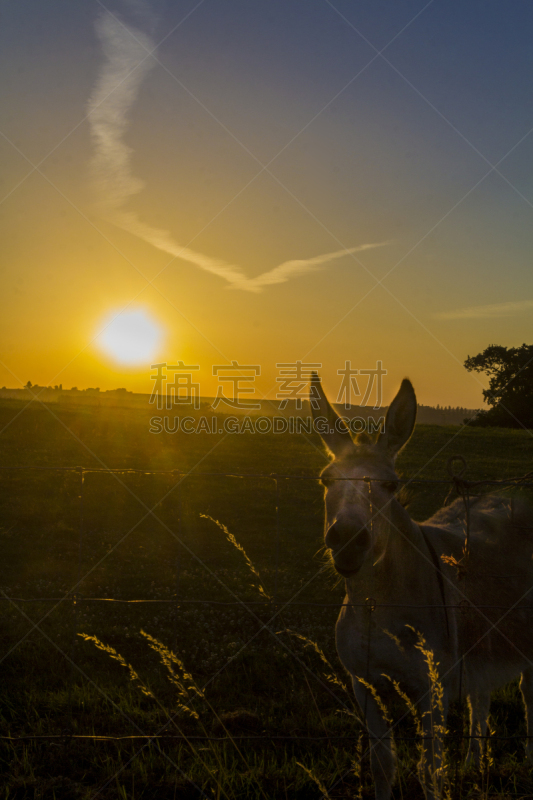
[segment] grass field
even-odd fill
[[[0,711],[0,741],[2,798],[310,798],[322,796],[321,782],[333,797],[374,797],[366,759],[360,776],[352,769],[360,730],[334,645],[334,626],[344,587],[325,566],[322,550],[322,492],[315,480],[266,477],[227,477],[201,473],[275,474],[315,477],[327,460],[316,435],[172,435],[148,433],[151,410],[30,405],[5,400],[0,403],[0,468],[0,508],[0,584],[3,594]],[[526,432],[420,425],[398,461],[402,476],[447,480],[446,460],[456,452],[466,458],[469,478],[503,478],[524,474],[533,466],[533,438]],[[450,716],[449,745],[456,797],[533,797],[532,771],[523,763],[523,745],[524,717],[516,683],[498,691],[493,700],[493,726],[497,736],[488,777],[456,768],[466,717],[458,706]],[[422,797],[416,778],[414,728],[408,719],[398,727],[399,777],[395,797]],[[450,486],[414,484],[410,511],[415,518],[424,518],[441,505]],[[78,472],[52,468],[79,467],[125,470],[114,474]],[[242,552],[229,541],[223,526],[237,539],[257,572],[252,572]],[[331,670],[301,636],[317,644],[332,664]],[[148,743],[146,735],[160,732],[160,737]]]

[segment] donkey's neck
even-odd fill
[[[386,600],[396,603],[411,601],[415,596],[419,602],[424,598],[429,602],[438,599],[438,585],[434,578],[434,569],[425,540],[417,523],[412,520],[408,513],[397,501],[393,501],[379,524],[380,533],[376,549],[370,553],[360,573],[347,583],[348,594],[355,596],[360,600],[362,595],[375,597],[378,602]]]

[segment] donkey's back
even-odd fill
[[[533,506],[523,498],[512,498],[495,495],[488,495],[470,499],[468,503],[468,522],[465,504],[461,498],[441,509],[421,526],[434,543],[446,575],[450,606],[454,608],[461,654],[468,652],[470,659],[482,657],[526,666],[533,656]]]
[[[467,502],[468,506],[470,530],[497,538],[520,532],[524,534],[523,538],[524,546],[533,546],[533,507],[530,501],[522,497],[506,497],[494,494],[489,494],[469,498]],[[428,525],[451,526],[461,526],[463,538],[466,531],[467,516],[465,500],[459,498],[449,505],[443,507],[423,524]]]
[[[434,541],[448,576],[447,585],[457,587],[447,593],[455,624],[457,656],[464,662],[464,693],[471,707],[471,739],[470,756],[479,763],[483,739],[486,735],[491,692],[521,675],[520,687],[525,701],[529,738],[533,732],[533,507],[524,497],[509,498],[496,495],[488,495],[470,499],[468,503],[468,545],[467,540],[467,515],[464,501],[460,499],[441,509],[423,525],[425,531]],[[531,739],[528,738],[527,753],[531,755]]]

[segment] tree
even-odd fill
[[[486,373],[489,377],[489,388],[483,391],[484,401],[491,407],[487,410],[479,412],[470,424],[479,426],[520,427],[533,428],[533,345],[524,344],[519,347],[509,348],[491,344],[481,354],[465,359],[464,366],[470,372]]]

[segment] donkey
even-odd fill
[[[346,596],[336,624],[336,644],[340,659],[352,678],[354,692],[368,729],[376,800],[389,800],[395,773],[395,757],[391,729],[380,708],[380,699],[386,706],[399,689],[415,705],[423,732],[418,776],[428,800],[440,797],[443,768],[442,737],[450,701],[466,696],[471,711],[469,758],[479,765],[487,729],[491,691],[522,674],[520,686],[526,709],[528,743],[526,752],[531,758],[533,727],[533,511],[523,499],[488,496],[472,499],[469,509],[469,548],[465,550],[465,507],[462,499],[442,508],[422,525],[414,521],[395,496],[399,485],[394,459],[412,435],[418,406],[411,382],[405,378],[386,415],[384,428],[375,439],[363,433],[353,440],[345,423],[329,404],[316,372],[311,381],[311,400],[317,428],[333,460],[320,474],[325,490],[325,542],[337,572],[346,579]],[[428,676],[428,653],[436,665],[442,696],[437,703]]]

